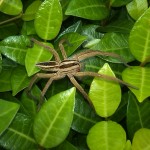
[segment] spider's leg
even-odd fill
[[[91,106],[93,106],[93,104],[91,102],[90,97],[89,99],[88,95],[84,90],[80,84],[79,86],[79,84],[76,80],[73,75],[67,74],[69,75],[67,75],[72,83],[79,91],[81,93]]]
[[[41,94],[40,103],[39,101],[38,110],[40,108],[44,100],[44,96],[51,84],[54,80],[58,80],[65,77],[65,75],[56,74],[55,72],[55,76],[52,76],[48,81],[42,91]]]
[[[137,89],[138,91],[138,88],[126,82],[122,81],[122,80],[115,77],[113,77],[106,75],[98,73],[92,72],[77,72],[74,76],[78,77],[89,76],[94,77],[98,77],[104,79],[108,81],[112,81],[123,84],[124,85],[125,85],[134,89]]]
[[[64,48],[63,43],[67,41],[64,39],[62,39],[59,43],[59,48],[62,54],[63,58],[63,59],[67,59],[67,55]]]
[[[39,41],[33,38],[30,40],[32,41],[38,45],[39,45],[45,48],[46,49],[48,49],[54,56],[56,61],[58,62],[62,61],[61,60],[56,50],[52,48],[51,47],[46,45]]]

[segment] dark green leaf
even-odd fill
[[[12,121],[16,114],[19,108],[19,105],[17,103],[13,103],[2,99],[0,99],[0,123],[1,121],[0,126],[0,135],[6,130]]]
[[[24,67],[20,66],[17,67],[17,68],[13,70],[11,78],[11,82],[12,88],[13,96],[17,94],[19,92],[25,88],[29,85],[30,79],[28,76],[26,71]]]
[[[119,7],[127,4],[133,0],[110,0],[110,5],[113,7]]]
[[[17,150],[21,149],[22,150],[26,150],[28,149],[33,150],[37,150],[36,140],[35,142],[32,131],[32,121],[28,116],[21,114],[17,114],[13,121],[9,127],[3,134],[0,138],[0,145],[7,149]]]
[[[130,138],[133,138],[134,133],[139,129],[142,128],[149,128],[150,130],[150,123],[149,125],[150,119],[150,108],[149,110],[150,106],[150,101],[148,99],[143,102],[144,103],[139,103],[133,94],[129,93],[128,103],[127,116],[127,123],[128,131]]]
[[[2,54],[14,61],[15,61],[20,64],[23,65],[25,64],[25,59],[27,48],[30,44],[30,41],[28,37],[26,36],[20,35],[22,36],[11,36],[7,38],[0,42],[0,50]]]
[[[72,88],[68,90],[60,93],[52,97],[46,102],[43,105],[37,115],[35,119],[33,128],[34,132],[34,135],[38,143],[42,146],[46,148],[50,148],[54,147],[58,145],[63,141],[64,141],[67,136],[69,132],[73,117],[73,113],[75,94],[75,88]]]
[[[38,10],[35,17],[35,28],[38,35],[40,37],[43,39],[48,40],[50,40],[56,37],[60,29],[62,21],[62,9],[59,0],[45,0],[41,5]]]
[[[65,13],[66,15],[70,15],[79,17],[92,20],[101,20],[107,17],[109,13],[109,9],[107,8],[105,3],[104,1],[94,0],[93,1],[89,0],[83,0],[81,1],[77,0],[73,0],[71,1],[70,1],[69,5]]]

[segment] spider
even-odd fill
[[[56,50],[48,46],[47,46],[33,38],[32,37],[31,41],[49,50],[53,55],[55,59],[54,61],[42,62],[36,64],[37,68],[38,67],[45,72],[43,73],[39,73],[35,74],[33,78],[32,78],[28,88],[28,91],[30,91],[33,85],[39,77],[40,78],[47,78],[48,80],[46,84],[41,93],[41,97],[43,98],[49,87],[54,80],[58,80],[63,78],[67,76],[75,87],[77,88],[84,97],[89,103],[91,105],[92,105],[91,101],[87,94],[82,87],[76,80],[75,77],[81,77],[86,76],[97,77],[105,79],[111,81],[117,82],[125,85],[132,88],[137,88],[117,78],[93,72],[81,72],[81,61],[83,61],[85,59],[98,55],[106,56],[110,56],[121,60],[126,66],[128,66],[122,58],[122,57],[117,54],[114,53],[104,52],[97,50],[86,50],[77,54],[74,55],[68,58],[65,51],[63,44],[64,42],[68,42],[64,39],[59,42],[59,48],[62,54],[63,60],[61,60],[59,55]]]

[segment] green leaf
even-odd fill
[[[52,57],[52,55],[49,50],[45,49],[42,47],[36,44],[34,44],[35,45],[31,48],[28,48],[25,60],[25,66],[29,77],[30,76],[31,76],[39,71],[41,70],[35,65],[40,62],[49,61]],[[48,46],[53,47],[50,43],[42,43]]]
[[[2,54],[14,61],[15,61],[20,64],[23,65],[25,64],[25,59],[27,47],[30,45],[30,41],[28,37],[26,36],[23,35],[19,36],[12,36],[8,37],[2,41],[0,43],[0,50]]]
[[[118,54],[127,62],[133,61],[134,59],[134,58],[131,53],[129,49],[128,40],[129,35],[128,34],[114,33],[107,33],[107,35],[106,33],[102,39],[101,39],[99,43],[92,47],[90,48],[92,49],[96,49],[101,50],[106,52],[110,52]],[[106,58],[105,57],[103,58],[109,61],[117,63],[122,61],[120,60],[119,59],[110,57]]]
[[[134,26],[130,34],[129,41],[129,43],[130,49],[133,55],[137,60],[141,62],[150,61],[149,59],[147,60],[150,56],[150,30],[149,26],[150,26],[149,20],[150,14],[150,8],[146,10],[142,16],[138,19],[134,25]]]
[[[35,17],[35,28],[38,35],[40,37],[43,39],[48,40],[50,40],[56,37],[60,29],[62,21],[62,9],[59,0],[45,0],[41,5],[38,10]],[[42,25],[41,23],[42,21]]]
[[[148,3],[147,0],[141,0],[143,1],[139,0],[134,0],[132,1],[126,5],[127,9],[128,12],[133,19],[137,20],[145,11],[148,7]]]
[[[83,36],[75,32],[76,33],[68,33],[62,36],[59,40],[60,42],[61,39],[65,39],[70,43],[64,43],[63,45],[65,50],[67,54],[67,56],[70,56],[81,44],[85,41],[87,37],[85,36]]]
[[[122,73],[122,77],[125,82],[129,83],[134,86],[140,89],[134,89],[129,87],[130,89],[135,95],[139,102],[143,102],[145,98],[146,99],[149,95],[150,97],[150,86],[149,88],[150,81],[149,76],[150,72],[150,68],[146,67],[134,66],[131,68],[126,68]]]
[[[1,74],[2,66],[2,56],[0,52],[0,72]]]
[[[0,135],[6,130],[12,121],[16,114],[19,108],[19,105],[16,103],[11,102],[1,99],[0,100],[0,123],[1,121],[0,128]]]
[[[93,1],[89,0],[83,0],[81,1],[77,0],[74,0],[70,1],[69,5],[65,13],[66,15],[70,15],[79,17],[92,20],[100,20],[104,19],[108,16],[109,12],[109,10],[106,6],[105,2],[104,1],[94,0]]]
[[[24,15],[23,13],[22,19],[25,21],[30,21],[34,19],[35,19],[35,15],[38,9],[42,2],[39,0],[35,0],[37,1],[33,1],[33,3],[29,5],[27,9],[26,8]]]
[[[95,77],[90,87],[89,96],[92,102],[95,109],[96,113],[102,117],[106,117],[110,116],[115,112],[119,105],[121,100],[121,89],[119,84],[108,80],[102,79]],[[107,63],[99,70],[101,71],[97,72],[104,75],[112,76],[110,77],[115,77],[115,76],[113,72]]]
[[[75,107],[74,111],[74,115],[73,119],[72,126],[71,126],[73,130],[78,131],[76,132],[87,134],[90,128],[99,121],[101,120],[101,118],[95,114],[95,112],[88,103],[86,103],[82,96],[78,94],[79,95],[76,95]]]
[[[22,150],[32,149],[33,150],[37,150],[37,146],[33,136],[32,129],[32,121],[28,116],[18,113],[9,127],[3,134],[0,138],[0,145],[5,148],[8,149],[17,150],[21,149]]]
[[[132,144],[132,150],[148,150],[150,147],[150,141],[149,143],[150,136],[150,129],[143,128],[139,130],[135,133]]]
[[[127,125],[128,133],[131,139],[133,138],[134,134],[138,129],[143,128],[150,128],[150,123],[149,125],[150,120],[150,116],[149,118],[150,112],[150,101],[148,99],[143,102],[144,103],[139,103],[133,94],[129,93],[128,103],[127,116]]]
[[[30,79],[28,76],[26,71],[24,67],[20,66],[17,67],[17,68],[13,70],[11,78],[11,82],[12,88],[13,93],[12,93],[14,97],[18,92],[19,92],[25,88],[29,85]]]
[[[98,123],[91,128],[88,135],[87,136],[87,143],[90,149],[91,150],[123,150],[126,143],[126,134],[124,130],[121,125],[115,122],[109,121],[102,121]]]
[[[115,7],[119,7],[127,4],[133,0],[110,0],[110,6]]]
[[[70,129],[73,118],[73,113],[75,94],[75,88],[72,88],[68,90],[60,93],[52,97],[46,102],[43,105],[37,115],[35,119],[33,129],[35,138],[40,145],[46,148],[50,148],[54,147],[58,145],[63,141],[64,141],[68,134]]]
[[[127,140],[124,150],[132,150],[131,145],[131,141],[129,140]]]
[[[10,0],[12,1],[8,0],[1,0],[0,3],[0,11],[9,15],[19,15],[17,14],[21,13],[22,9],[23,5],[22,7],[22,1],[20,0]]]
[[[11,75],[13,70],[11,69],[6,69],[3,67],[2,71],[0,73],[0,85],[4,85],[2,86],[0,86],[0,92],[10,91],[12,89],[11,84]]]

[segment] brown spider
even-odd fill
[[[109,56],[117,58],[121,60],[126,65],[127,65],[121,57],[117,54],[107,52],[103,52],[98,50],[86,50],[70,57],[68,59],[64,48],[63,44],[66,40],[65,39],[60,41],[59,43],[59,47],[63,57],[63,60],[61,60],[57,52],[52,48],[48,46],[47,46],[40,42],[34,39],[31,39],[33,42],[49,50],[53,55],[55,59],[55,61],[41,62],[36,64],[36,66],[40,68],[42,70],[47,72],[45,73],[37,73],[32,79],[28,88],[28,91],[30,91],[35,81],[39,78],[45,78],[49,79],[41,93],[42,98],[43,98],[46,92],[53,81],[54,80],[58,80],[64,78],[65,76],[69,76],[68,77],[74,86],[81,92],[85,99],[87,99],[90,105],[92,105],[90,100],[87,94],[81,86],[76,80],[75,77],[79,77],[88,76],[97,77],[112,81],[120,83],[133,88],[137,88],[117,78],[101,74],[93,72],[81,72],[81,61],[90,57],[97,56],[95,55]]]

